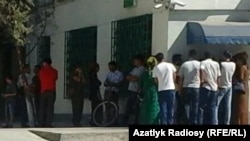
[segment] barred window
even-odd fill
[[[116,61],[120,66],[121,71],[125,72],[125,73],[131,70],[132,68],[132,57],[138,54],[141,54],[147,57],[151,55],[152,43],[152,16],[151,14],[149,15],[145,15],[137,17],[130,18],[112,22],[112,39],[111,60]]]
[[[72,72],[76,65],[77,66],[82,66],[84,72],[86,76],[89,63],[96,62],[97,50],[97,27],[95,26],[96,27],[91,27],[68,31],[65,34],[65,80],[64,84],[65,84],[64,98],[68,98],[66,93],[69,82],[70,73]]]
[[[133,67],[132,60],[135,55],[139,54],[143,55],[147,57],[151,55],[152,43],[152,16],[151,14],[149,15],[145,15],[137,17],[130,18],[112,22],[112,37],[111,60],[116,61],[119,66],[119,68],[124,74],[125,75],[129,73],[132,69]],[[129,84],[124,83],[121,89],[121,93],[124,97],[126,95],[127,85]]]

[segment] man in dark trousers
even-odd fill
[[[45,127],[52,127],[52,120],[54,112],[54,105],[56,97],[56,82],[58,77],[58,73],[56,69],[55,69],[51,66],[52,62],[50,58],[45,58],[42,64],[42,67],[39,73],[39,77],[41,86],[41,91],[39,113],[39,118],[40,126]]]
[[[35,100],[35,106],[36,116],[35,114],[36,118],[35,116],[36,120],[36,127],[38,123],[37,122],[39,121],[37,121],[39,118],[38,113],[39,115],[40,96],[41,88],[40,90],[40,85],[39,72],[41,68],[39,65],[36,65],[34,68],[33,73],[34,71],[34,75],[32,79],[32,83],[33,89]]]

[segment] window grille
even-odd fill
[[[87,27],[89,28],[85,28],[69,31],[68,30],[65,34],[65,83],[64,82],[65,86],[64,98],[67,98],[66,90],[69,83],[69,79],[70,75],[73,71],[73,70],[76,66],[80,66],[83,68],[83,72],[84,72],[86,76],[88,64],[96,61],[97,49],[97,27]]]

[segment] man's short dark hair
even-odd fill
[[[213,56],[210,52],[206,51],[204,54],[206,59],[211,58],[213,58]]]
[[[194,51],[193,49],[189,51],[189,57],[196,57],[197,53],[195,49]]]
[[[110,63],[109,61],[109,65],[113,66],[117,68],[117,63],[115,61],[111,61]]]
[[[8,74],[8,76],[7,74],[5,78],[11,80],[12,82],[13,78],[12,75]]]
[[[157,53],[155,56],[155,57],[159,63],[160,62],[164,59],[164,54],[162,53]]]
[[[133,59],[135,60],[139,60],[142,64],[144,61],[144,56],[139,54],[137,55],[135,55]]]
[[[178,62],[182,61],[182,55],[180,54],[174,54],[172,57],[172,62]]]
[[[23,67],[25,69],[30,67],[30,65],[28,64],[24,64]]]
[[[40,69],[41,69],[41,66],[39,65],[35,65],[35,68]]]
[[[52,62],[51,58],[45,58],[43,61],[43,63],[45,63],[49,65],[53,64],[52,63]]]
[[[228,51],[224,51],[223,56],[227,59],[231,59],[232,57],[232,53],[231,53]]]

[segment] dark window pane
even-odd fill
[[[96,61],[97,41],[97,27],[87,27],[89,28],[85,28],[69,31],[68,30],[65,34],[65,87],[64,98],[67,98],[66,92],[68,84],[70,72],[71,74],[76,65],[77,66],[81,65],[85,74],[88,73],[87,70],[89,63],[95,62]]]

